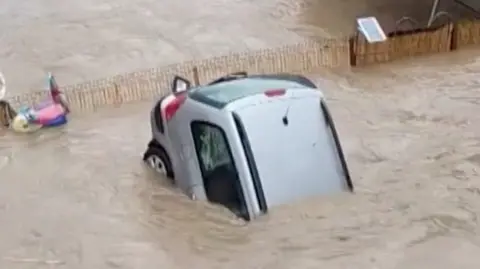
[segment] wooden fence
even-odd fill
[[[354,36],[350,38],[350,50],[351,66],[363,66],[377,63],[381,63],[422,55],[445,52],[463,48],[468,46],[480,44],[480,21],[461,21],[454,23],[450,22],[440,27],[434,28],[424,28],[407,31],[397,31],[389,33],[387,41],[379,43],[369,43],[358,33]]]
[[[198,75],[200,82],[207,82],[227,73],[238,71],[246,71],[250,73],[301,73],[310,72],[322,67],[349,67],[349,55],[348,38],[327,40],[323,42],[309,41],[299,44],[291,45],[273,49],[268,49],[238,53],[203,60],[191,61],[173,65],[117,75],[112,77],[90,81],[74,85],[62,86],[73,112],[91,111],[101,107],[154,99],[170,90],[171,81],[174,75],[179,75],[192,79],[194,67],[198,70]],[[39,91],[13,97],[8,99],[14,107],[38,102],[47,97],[48,91]]]
[[[246,71],[250,73],[307,73],[322,67],[333,68],[339,67],[348,68],[352,66],[363,66],[377,63],[381,63],[420,55],[451,51],[473,45],[480,45],[480,21],[463,21],[456,23],[449,23],[441,27],[433,29],[418,29],[410,31],[400,31],[389,33],[387,41],[380,43],[370,44],[359,35],[348,38],[333,39],[324,41],[307,41],[303,43],[271,49],[238,53],[202,60],[192,61],[159,68],[154,68],[115,76],[62,87],[74,112],[93,111],[100,107],[117,105],[145,100],[151,100],[169,91],[171,80],[176,74],[192,79],[194,69],[198,71],[199,82],[207,82],[227,73],[238,71]],[[13,97],[9,99],[13,106],[31,104],[46,98],[47,92],[39,91]]]
[[[480,45],[480,21],[461,21],[456,24],[454,30],[454,34],[452,40],[452,50],[462,48],[467,46],[476,45]]]
[[[390,33],[386,42],[372,43],[371,45],[363,36],[357,35],[351,38],[351,46],[354,61],[352,63],[353,66],[359,66],[377,63],[387,62],[399,59],[432,53],[446,52],[450,50],[450,45],[452,37],[453,25],[449,24],[436,29],[425,29],[397,32]]]

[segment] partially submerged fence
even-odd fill
[[[73,112],[91,111],[104,106],[117,105],[145,100],[151,100],[169,90],[171,81],[174,75],[180,75],[189,78],[193,78],[193,70],[196,69],[201,82],[212,80],[224,74],[239,71],[246,71],[250,73],[307,73],[323,67],[331,68],[357,66],[363,66],[378,63],[382,63],[414,56],[450,51],[480,44],[480,21],[465,21],[456,23],[449,23],[437,28],[418,29],[409,31],[398,31],[389,33],[387,41],[380,43],[370,44],[359,35],[348,38],[333,39],[325,41],[307,41],[300,44],[290,45],[278,48],[238,53],[202,60],[191,61],[179,64],[118,75],[116,76],[63,87]],[[10,98],[12,105],[16,106],[35,103],[44,98],[47,93],[43,92],[32,92]]]
[[[454,35],[452,38],[452,49],[456,49],[461,48],[472,45],[476,45],[480,44],[480,21],[464,21],[456,23],[455,28]]]
[[[399,59],[432,53],[446,52],[450,50],[450,45],[452,37],[453,25],[449,24],[436,29],[422,29],[389,33],[387,42],[372,43],[371,45],[363,36],[357,35],[351,38],[351,47],[353,56],[352,66],[359,66],[377,63],[387,62]]]
[[[388,40],[384,42],[370,44],[362,36],[358,34],[350,38],[350,62],[351,66],[363,66],[371,64],[380,63],[417,56],[451,51],[464,48],[473,45],[480,45],[480,21],[477,20],[473,21],[460,21],[455,23],[451,22],[435,28],[422,28],[406,31],[395,31],[388,34]]]
[[[251,73],[265,73],[282,72],[299,73],[310,72],[321,67],[344,67],[349,65],[349,55],[348,38],[318,42],[310,41],[299,44],[291,45],[273,49],[268,49],[238,53],[201,60],[191,61],[158,68],[153,68],[135,72],[122,74],[107,78],[89,81],[74,85],[62,86],[73,112],[84,111],[91,111],[104,106],[128,103],[145,100],[151,100],[169,90],[173,75],[179,75],[189,78],[193,78],[193,69],[197,68],[200,82],[206,82],[225,74],[241,70]],[[11,104],[16,107],[25,104],[32,104],[46,97],[47,91],[31,92],[10,98]]]

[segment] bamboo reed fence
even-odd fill
[[[179,75],[191,79],[195,69],[200,82],[207,82],[227,73],[238,71],[246,71],[250,73],[299,73],[310,72],[318,68],[325,67],[335,68],[349,66],[349,55],[348,38],[327,40],[320,42],[310,41],[299,44],[285,46],[278,48],[243,52],[201,60],[196,60],[168,66],[143,70],[114,76],[73,85],[61,86],[65,94],[73,112],[91,111],[106,106],[117,105],[153,99],[168,92],[174,75]],[[36,91],[13,97],[8,100],[15,107],[37,102],[47,97],[48,91]]]
[[[393,32],[388,35],[388,40],[385,42],[374,43],[370,44],[363,36],[357,34],[351,41],[352,52],[355,57],[352,66],[361,66],[376,63],[389,62],[394,60],[407,58],[427,54],[437,53],[450,51],[450,45],[452,41],[453,24],[450,23],[435,29],[417,29],[409,31]]]
[[[458,22],[454,28],[453,45],[453,49],[460,49],[467,46],[476,45],[480,45],[480,21],[476,20],[474,21],[468,20]]]

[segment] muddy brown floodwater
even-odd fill
[[[310,76],[326,93],[339,129],[357,189],[357,194],[312,199],[272,210],[271,214],[246,225],[221,208],[205,203],[189,201],[143,165],[140,159],[149,138],[148,115],[150,103],[125,106],[71,119],[69,126],[26,136],[0,131],[0,268],[66,268],[71,269],[146,268],[341,268],[370,269],[479,268],[480,243],[478,220],[480,209],[480,77],[480,51],[464,51],[460,53],[419,59],[354,71],[320,71]],[[161,1],[141,0],[67,1],[47,0],[19,1],[8,0],[0,2],[0,65],[9,80],[9,95],[41,87],[44,73],[53,70],[61,82],[72,82],[234,50],[267,47],[300,40],[305,36],[324,37],[348,31],[350,23],[345,17],[370,13],[386,13],[388,4],[372,1],[324,1],[303,12],[308,3],[283,0],[277,1],[219,0]],[[392,1],[393,18],[410,8],[401,9],[398,1]],[[284,6],[292,6],[286,14]]]

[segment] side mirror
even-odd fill
[[[174,94],[177,93],[179,93],[190,89],[191,87],[191,82],[188,80],[184,78],[179,76],[175,76],[172,83],[172,87],[171,89]]]

